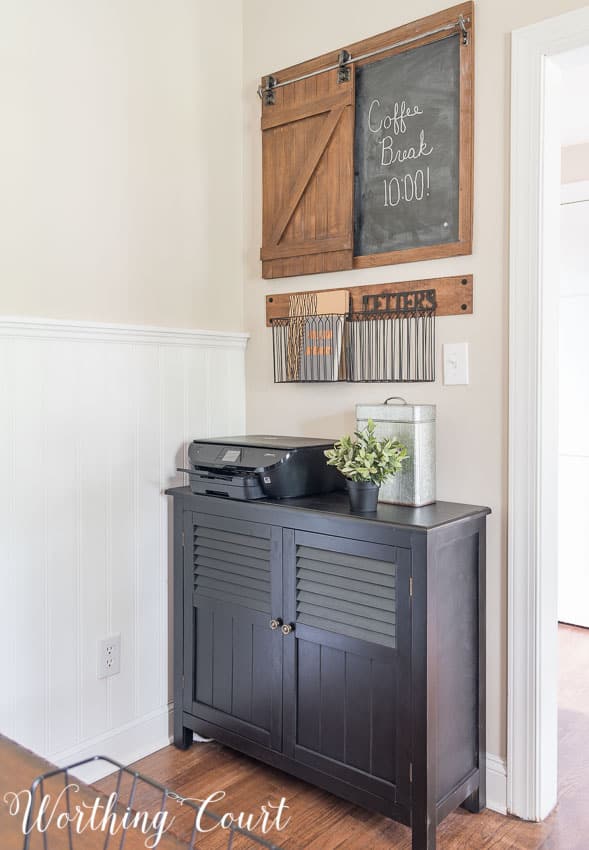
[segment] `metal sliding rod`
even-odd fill
[[[447,32],[451,34],[458,31],[462,34],[462,41],[464,45],[468,44],[468,31],[467,26],[471,18],[460,15],[457,21],[383,47],[354,57],[345,51],[345,58],[340,58],[339,62],[281,82],[272,76],[265,78],[271,81],[269,85],[258,87],[258,93],[261,99],[267,93],[279,88],[335,70],[343,68],[347,66],[381,54],[397,48],[406,46],[438,34]]]

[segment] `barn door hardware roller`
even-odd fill
[[[258,87],[258,93],[265,106],[270,106],[275,104],[275,97],[274,90],[278,84],[276,77],[270,75],[264,78],[264,84]]]
[[[462,36],[462,44],[466,46],[469,42],[469,35],[467,27],[467,23],[469,23],[470,19],[465,17],[461,14],[458,19],[458,25],[460,29]]]
[[[339,61],[337,81],[340,83],[350,82],[351,71],[349,65],[351,61],[351,54],[345,49],[340,51],[339,56]]]
[[[338,74],[337,78],[339,83],[346,82],[350,79],[349,65],[371,58],[397,48],[404,47],[442,33],[448,37],[460,32],[462,45],[467,46],[469,42],[469,33],[468,26],[471,22],[470,17],[461,15],[455,21],[431,30],[403,40],[357,56],[352,56],[347,50],[343,49],[339,52],[337,64],[332,64],[288,80],[280,81],[274,76],[270,75],[264,78],[263,84],[258,87],[258,94],[263,101],[264,105],[273,105],[275,101],[274,90],[330,71],[337,70]]]

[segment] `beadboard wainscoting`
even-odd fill
[[[60,765],[98,751],[127,763],[169,743],[170,676],[168,658],[170,623],[169,577],[170,513],[165,488],[185,481],[175,468],[186,465],[186,445],[194,437],[243,433],[245,405],[244,359],[247,335],[243,334],[10,318],[0,320],[0,466],[2,473],[0,520],[0,642],[3,648],[0,693],[0,731]],[[121,674],[103,680],[97,677],[98,640],[121,634]]]

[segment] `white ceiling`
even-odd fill
[[[584,47],[577,50],[562,54],[559,58],[559,64],[562,70],[561,130],[562,146],[578,144],[589,142],[589,47]]]

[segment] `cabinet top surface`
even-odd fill
[[[449,524],[466,518],[492,513],[488,507],[441,501],[419,508],[380,503],[375,513],[360,514],[350,512],[348,494],[338,492],[302,498],[276,500],[262,499],[246,501],[230,500],[216,496],[194,496],[188,486],[168,489],[166,493],[175,497],[185,497],[189,499],[210,499],[216,502],[246,505],[262,505],[285,509],[292,509],[327,514],[340,517],[347,517],[367,522],[417,528],[426,530]]]

